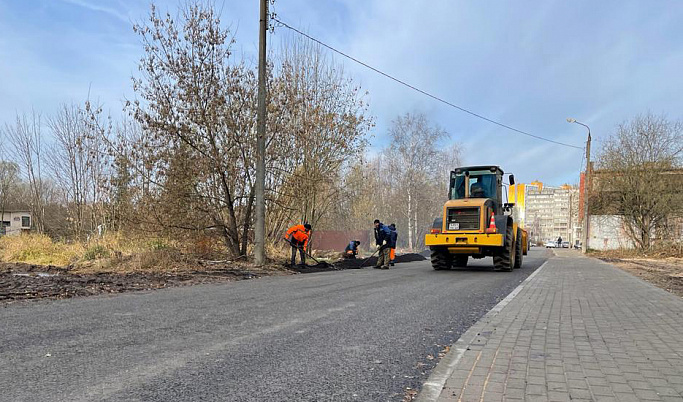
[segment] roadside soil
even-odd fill
[[[244,264],[237,265],[227,262],[207,261],[186,269],[167,271],[156,270],[124,272],[94,272],[94,270],[81,270],[70,267],[45,266],[20,263],[0,263],[0,305],[23,300],[49,298],[60,299],[101,294],[157,289],[206,283],[223,282],[256,278],[263,276],[278,275],[291,273],[278,266],[255,267]]]
[[[619,258],[599,256],[597,257],[616,266],[623,270],[632,274],[661,288],[678,296],[683,297],[683,258],[663,258],[659,259],[639,258]]]
[[[288,267],[280,264],[272,264],[260,268],[246,262],[226,261],[185,261],[185,263],[145,270],[130,269],[117,271],[104,268],[95,264],[89,266],[65,267],[0,262],[0,305],[25,300],[49,298],[58,299],[164,288],[251,279],[267,276],[357,269],[364,259],[341,260],[331,264],[326,264]],[[424,260],[426,258],[418,254],[403,254],[396,257],[396,263]],[[377,260],[376,256],[365,261],[363,268],[373,267]]]

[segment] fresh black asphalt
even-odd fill
[[[398,264],[389,271],[366,269],[266,278],[215,285],[204,285],[118,295],[54,301],[39,301],[0,307],[0,400],[5,401],[339,401],[401,401],[407,388],[418,389],[437,361],[437,355],[544,262],[548,254],[546,250],[532,249],[522,269],[507,273],[491,271],[491,258],[473,262],[474,267],[463,270],[434,271],[428,261]]]

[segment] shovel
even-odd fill
[[[381,249],[382,248],[378,249],[374,252],[373,253],[370,257],[368,257],[360,264],[358,268],[362,268],[365,263],[376,254],[381,250]]]
[[[319,261],[311,255],[308,251],[304,251],[306,255],[307,256],[314,260],[317,264],[317,266],[326,268],[333,267],[333,265],[329,263],[322,261],[324,262]],[[290,246],[298,248],[298,246],[294,246],[290,241],[286,239],[281,239],[286,242],[291,245]]]

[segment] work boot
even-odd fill
[[[378,265],[372,267],[375,269],[381,269],[381,266],[376,266]]]
[[[390,264],[390,266],[394,266],[394,262],[392,261]]]
[[[391,268],[387,265],[383,266],[382,265],[381,269],[386,270],[390,269]]]

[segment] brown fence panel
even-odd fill
[[[361,242],[360,249],[364,249],[368,250],[371,248],[370,239],[374,240],[374,238],[371,231],[322,231],[313,231],[311,239],[311,249],[337,251],[343,252],[345,248],[351,240],[358,240]]]

